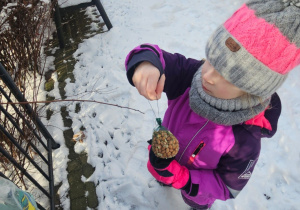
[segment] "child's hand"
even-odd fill
[[[135,86],[141,95],[150,100],[157,100],[161,98],[161,94],[163,90],[165,81],[165,75],[163,74],[159,80],[160,72],[154,65],[153,65],[149,62],[145,61],[138,65],[138,66],[135,70],[132,80]]]
[[[182,189],[191,186],[188,184],[190,181],[190,176],[189,171],[186,167],[179,164],[175,159],[176,158],[163,159],[155,156],[155,155],[152,149],[151,145],[148,146],[149,154],[149,159],[147,163],[147,166],[148,170],[152,175],[152,176],[160,182],[173,187],[177,189]]]

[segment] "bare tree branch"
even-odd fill
[[[139,112],[143,114],[145,114],[145,113],[139,110],[132,108],[109,103],[97,101],[95,100],[89,100],[73,99],[67,99],[63,100],[59,100],[43,101],[35,101],[27,102],[29,101],[23,102],[0,102],[0,104],[32,104],[43,103],[60,102],[88,102],[97,103],[105,105],[113,106],[121,108],[125,108],[131,110]]]

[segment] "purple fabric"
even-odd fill
[[[192,79],[195,73],[203,63],[203,61],[187,58],[179,54],[172,54],[162,50],[165,63],[164,73],[166,77],[164,91],[167,95],[168,99],[168,106],[163,121],[163,125],[171,131],[179,141],[180,149],[175,159],[189,170],[191,178],[191,184],[189,193],[182,190],[182,195],[187,203],[191,206],[196,204],[202,206],[206,205],[211,206],[216,199],[224,200],[235,197],[238,193],[247,183],[253,171],[259,156],[260,151],[261,137],[270,137],[275,134],[277,127],[277,123],[281,109],[280,100],[277,94],[274,94],[271,101],[271,108],[266,111],[265,116],[271,123],[273,130],[270,132],[266,132],[257,126],[241,124],[232,126],[218,125],[198,115],[192,111],[189,105],[189,92]],[[136,60],[149,60],[149,56],[142,54],[138,55],[134,55],[140,58]],[[151,63],[157,63],[159,58],[153,55]]]
[[[201,117],[192,111],[189,105],[189,87],[183,95],[173,100],[170,100],[163,121],[162,125],[168,128],[179,140],[179,144],[180,148],[176,158],[180,164],[187,165],[189,169],[201,168],[206,169],[215,169],[219,162],[220,157],[225,153],[227,153],[234,144],[234,138],[231,126],[225,126],[216,124]],[[193,164],[188,164],[189,158],[200,142],[201,141],[206,142],[205,148],[199,153],[195,159]],[[194,135],[200,130],[197,136]],[[194,141],[190,140],[195,136]],[[185,154],[181,154],[185,151]]]
[[[190,170],[190,172],[192,179],[191,181],[194,185],[197,184],[199,185],[199,190],[197,196],[190,196],[189,194],[182,190],[181,192],[183,197],[187,198],[191,203],[194,202],[200,205],[208,205],[208,207],[212,207],[211,206],[217,198],[221,200],[226,200],[230,198],[230,194],[226,186],[216,172],[212,170]],[[204,190],[201,189],[204,188]]]
[[[208,204],[204,205],[200,205],[188,199],[184,196],[182,195],[183,200],[190,205],[193,209],[194,210],[194,209],[199,210],[208,210],[209,206],[208,208]]]
[[[187,88],[191,87],[191,83],[194,75],[195,73],[200,67],[200,66],[205,62],[201,60],[201,61],[190,58],[186,58],[182,55],[176,53],[174,54],[169,53],[163,50],[163,54],[166,65],[165,71],[164,71],[166,78],[164,89],[165,94],[166,93],[169,100],[175,99],[186,91]]]
[[[190,171],[191,179],[191,183],[199,185],[197,196],[189,196],[186,192],[182,191],[183,196],[186,196],[188,199],[201,205],[212,204],[215,199],[225,200],[230,198],[230,194],[226,186],[216,172],[219,162],[223,155],[227,153],[233,147],[235,140],[231,126],[218,125],[201,117],[192,111],[189,106],[189,87],[183,95],[173,100],[169,101],[168,108],[165,114],[162,125],[168,128],[178,139],[180,148],[178,153],[175,159],[182,165],[186,166]],[[194,157],[192,163],[190,160],[193,153],[201,141],[205,142],[204,148]]]
[[[130,52],[127,56],[125,60],[125,66],[127,71],[128,69],[128,64],[133,55],[138,53],[139,52],[147,50],[148,51],[152,51],[153,53],[157,53],[159,54],[159,58],[161,63],[163,67],[164,70],[165,66],[165,62],[163,58],[163,54],[161,49],[156,45],[145,43],[147,44],[140,45],[136,47],[131,51]]]

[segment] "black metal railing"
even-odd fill
[[[46,207],[41,206],[37,201],[39,209],[49,209],[54,210],[54,197],[55,199],[52,157],[52,149],[59,148],[60,145],[55,142],[53,138],[44,125],[31,106],[24,97],[23,95],[1,63],[0,64],[0,76],[4,85],[6,86],[5,90],[0,86],[1,99],[6,99],[6,105],[10,105],[12,109],[8,109],[0,104],[0,110],[1,116],[6,118],[6,122],[13,126],[18,133],[19,136],[25,138],[25,134],[22,128],[24,124],[41,147],[39,148],[31,141],[27,143],[34,151],[38,157],[40,157],[42,161],[38,163],[29,154],[27,150],[22,143],[18,142],[15,138],[15,135],[10,133],[6,128],[5,125],[0,124],[0,131],[5,138],[9,141],[10,144],[17,148],[19,153],[33,166],[35,171],[41,174],[48,183],[48,189],[45,189],[33,176],[19,161],[15,159],[11,153],[7,148],[0,144],[0,154],[16,168],[38,189],[47,197],[49,198],[50,205]],[[22,127],[13,115],[9,112],[13,110],[15,115],[17,115],[22,123]],[[0,172],[0,176],[7,178],[4,171]],[[48,170],[46,171],[42,169],[41,165],[46,166]],[[10,96],[12,94],[17,102],[14,102]],[[22,108],[22,111],[15,105],[20,104]],[[6,90],[9,90],[11,94],[7,94]],[[46,153],[47,158],[42,154]]]

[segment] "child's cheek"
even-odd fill
[[[218,94],[216,95],[220,98],[225,99],[231,99],[233,96],[233,94],[231,90],[225,87],[221,87],[223,88],[218,89]]]
[[[219,87],[218,90],[218,95],[224,96],[228,95],[228,89],[227,91],[226,87]]]

